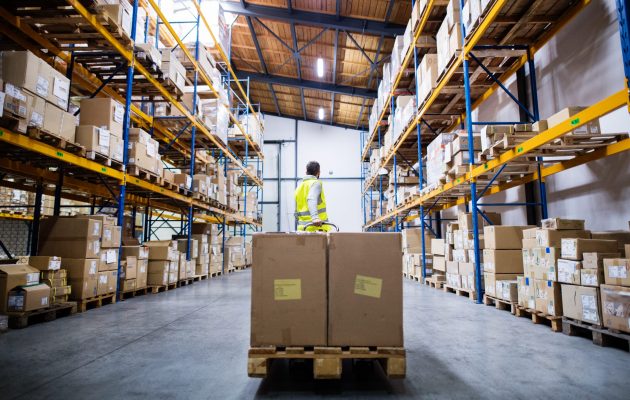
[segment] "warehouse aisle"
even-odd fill
[[[596,347],[586,339],[567,337],[490,307],[474,305],[466,299],[405,281],[405,337],[408,350],[408,376],[406,380],[388,382],[378,367],[359,364],[339,382],[313,382],[308,366],[296,364],[290,373],[286,364],[278,364],[267,380],[251,379],[246,376],[246,356],[249,334],[249,294],[250,270],[233,274],[229,278],[203,282],[162,294],[141,297],[68,318],[0,335],[0,391],[2,398],[55,399],[153,398],[174,399],[235,399],[274,396],[297,398],[325,394],[341,397],[379,397],[387,394],[433,398],[587,398],[604,397],[608,399],[626,398],[629,355],[621,350]]]

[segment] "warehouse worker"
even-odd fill
[[[295,191],[296,211],[296,215],[298,226],[298,231],[306,231],[310,232],[317,231],[329,231],[331,226],[322,224],[328,221],[326,209],[326,203],[321,180],[319,180],[320,172],[320,164],[316,161],[310,161],[306,167],[306,175],[301,182]],[[310,223],[314,225],[305,229],[304,226]]]

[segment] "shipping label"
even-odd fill
[[[41,305],[43,306],[47,306],[48,304],[48,297],[46,296],[41,298]]]
[[[109,148],[110,140],[110,135],[109,131],[106,130],[101,128],[97,128],[98,132],[98,145],[101,147]]]
[[[44,117],[44,116],[38,113],[33,111],[31,114],[31,119],[30,117],[29,125],[35,126],[36,127],[40,127],[43,125]]]
[[[122,105],[118,104],[115,105],[113,120],[114,118],[114,121],[120,124],[124,123],[123,122],[124,114],[124,109]]]
[[[354,289],[354,294],[361,295],[376,298],[380,298],[382,289],[382,280],[383,279],[359,275],[356,275]]]
[[[301,279],[274,279],[274,300],[278,301],[287,300],[301,300],[302,296],[301,289]]]
[[[614,278],[625,279],[628,277],[628,273],[627,269],[625,265],[612,265],[608,267],[608,274],[610,278]]]
[[[65,79],[61,79],[55,76],[53,84],[53,95],[62,101],[63,104],[66,104],[69,93],[69,81]]]
[[[40,76],[38,76],[36,86],[36,92],[38,96],[44,97],[48,96],[49,81],[44,77]]]
[[[592,295],[581,295],[582,310],[582,314],[583,320],[592,322],[599,323],[598,311],[597,306],[597,299]]]

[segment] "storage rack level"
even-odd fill
[[[426,255],[425,230],[439,238],[440,211],[458,205],[468,205],[473,215],[476,287],[482,288],[478,231],[483,206],[520,206],[539,207],[542,218],[547,218],[547,196],[544,178],[576,166],[626,151],[630,148],[627,133],[608,134],[582,140],[567,135],[572,130],[630,104],[627,82],[630,77],[630,50],[626,44],[629,35],[627,6],[621,1],[617,1],[626,82],[623,89],[601,100],[566,121],[517,144],[513,148],[477,163],[473,160],[465,171],[457,171],[445,181],[426,189],[424,182],[422,149],[440,132],[447,132],[464,125],[468,138],[469,154],[473,154],[473,127],[491,124],[533,123],[539,120],[534,55],[574,17],[589,6],[590,1],[522,2],[491,1],[468,33],[463,18],[458,22],[462,32],[462,47],[452,58],[425,100],[417,97],[418,111],[379,162],[379,168],[395,168],[402,158],[407,165],[418,162],[419,194],[404,200],[395,198],[395,209],[388,211],[383,208],[384,176],[367,173],[363,168],[364,191],[362,199],[365,230],[399,230],[414,219],[420,219],[422,246],[422,277],[426,278]],[[504,91],[514,102],[523,116],[520,121],[472,121],[472,111],[498,90]],[[532,203],[479,203],[480,198],[531,182],[538,183],[540,198]],[[440,1],[428,1],[414,32],[414,44],[422,34],[435,35],[437,27],[426,22],[429,17],[441,21],[446,14]],[[529,91],[531,99],[516,97],[503,85],[506,80],[526,67],[529,73]],[[387,113],[383,110],[372,132],[365,134],[361,163],[367,161],[371,149],[382,145],[384,129],[381,122]],[[386,107],[394,111],[393,96],[410,59],[409,52],[404,59],[401,71],[394,81]],[[423,55],[412,45],[409,51],[413,53],[415,73]],[[530,16],[535,14],[545,15],[546,25],[539,24]],[[378,203],[376,213],[373,206],[374,200]],[[420,84],[416,75],[416,90]],[[483,291],[476,301],[481,302]]]
[[[15,189],[35,192],[35,205],[28,205],[33,214],[24,217],[32,221],[30,246],[31,254],[35,254],[37,247],[37,233],[43,193],[55,197],[55,215],[59,214],[61,197],[85,203],[92,214],[108,208],[117,209],[120,225],[125,214],[135,217],[139,207],[143,208],[147,223],[154,209],[182,215],[189,243],[188,258],[190,258],[190,221],[197,220],[223,225],[245,224],[257,230],[261,223],[259,219],[247,218],[220,204],[191,196],[190,192],[167,185],[157,177],[135,173],[127,164],[128,132],[130,121],[150,132],[160,143],[160,153],[165,154],[165,160],[194,172],[195,149],[204,148],[216,153],[224,164],[239,170],[259,195],[262,181],[255,172],[262,167],[262,152],[235,115],[230,111],[230,118],[247,142],[245,153],[236,152],[211,133],[201,120],[190,113],[178,99],[181,93],[161,79],[156,66],[137,56],[133,49],[139,5],[138,0],[132,1],[132,32],[128,37],[116,23],[100,14],[93,1],[52,0],[26,6],[20,1],[6,1],[0,7],[0,17],[4,22],[0,32],[15,43],[15,50],[30,50],[70,77],[72,95],[87,97],[107,95],[124,104],[125,154],[123,166],[117,168],[86,158],[79,146],[59,146],[3,128],[0,129],[0,146],[3,156],[0,166],[4,178],[16,178],[1,182]],[[160,43],[180,46],[186,54],[193,87],[197,90],[198,80],[216,94],[209,79],[198,64],[199,30],[203,25],[214,36],[197,2],[192,1],[198,11],[194,56],[184,44],[155,2],[150,0],[141,6],[152,11],[158,17],[148,16],[144,35],[154,34],[156,46]],[[186,129],[176,130],[148,113],[153,101],[163,101],[178,109],[188,121]],[[256,122],[261,121],[238,81],[236,85],[241,93],[238,109],[254,113]],[[224,51],[220,49],[220,54],[230,74],[235,77]],[[247,168],[247,160],[255,160],[257,167],[253,172]]]

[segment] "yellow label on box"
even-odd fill
[[[301,300],[301,279],[275,279],[274,282],[274,300]]]
[[[360,295],[376,298],[381,298],[382,279],[359,275],[356,275],[355,281],[354,292],[355,294]]]

